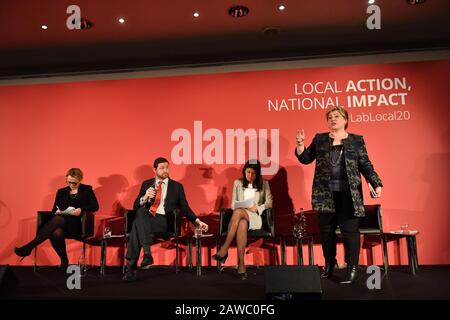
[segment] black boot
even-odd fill
[[[357,280],[358,276],[358,266],[356,265],[348,265],[347,267],[347,271],[346,276],[344,280],[339,283],[343,284],[348,284],[353,283]]]
[[[131,282],[132,281],[136,281],[137,277],[136,268],[136,261],[131,261],[129,260],[127,264],[127,270],[122,279],[123,281],[127,281]]]
[[[67,271],[67,269],[69,265],[68,259],[61,259],[60,270],[64,273],[68,272]]]
[[[334,261],[328,262],[326,262],[323,270],[321,274],[321,278],[330,278],[333,276],[333,272],[336,264],[337,263],[335,259]]]

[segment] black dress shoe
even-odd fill
[[[31,254],[32,248],[31,249],[25,246],[23,247],[16,247],[14,250],[15,254],[20,257],[22,257],[21,262],[23,259]]]
[[[333,276],[333,272],[336,264],[336,260],[335,260],[331,262],[326,262],[326,263],[322,272],[320,276],[322,278],[330,278]]]
[[[357,280],[358,276],[358,266],[356,265],[350,265],[347,267],[347,271],[346,276],[344,280],[339,283],[343,284],[348,284],[353,283]]]
[[[130,281],[128,282],[136,281],[137,277],[136,271],[134,270],[130,271],[127,271],[123,277],[122,280],[125,281]]]
[[[149,269],[154,263],[153,257],[150,255],[144,255],[144,257],[141,263],[140,268],[143,269]]]
[[[225,263],[226,259],[227,261],[228,253],[224,256],[223,257],[217,254],[215,254],[211,257],[215,260],[221,263]]]

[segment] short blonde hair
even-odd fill
[[[347,121],[345,127],[346,130],[348,127],[348,112],[342,107],[338,106],[334,106],[326,112],[326,118],[328,122],[328,118],[329,114],[335,111],[336,111]]]
[[[83,172],[78,168],[71,168],[67,171],[66,176],[66,177],[69,176],[76,177],[80,182],[83,178]]]

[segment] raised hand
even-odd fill
[[[296,142],[298,147],[299,146],[303,146],[304,144],[305,137],[305,133],[303,129],[299,130],[301,131],[297,131]]]

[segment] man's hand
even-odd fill
[[[151,188],[148,188],[144,196],[144,200],[147,201],[149,200],[147,199],[152,199],[154,198],[156,194],[156,189],[155,191],[154,187],[149,187]]]
[[[208,225],[200,220],[200,219],[197,218],[195,222],[195,225],[201,228],[203,230],[201,231],[207,232],[208,230]]]

